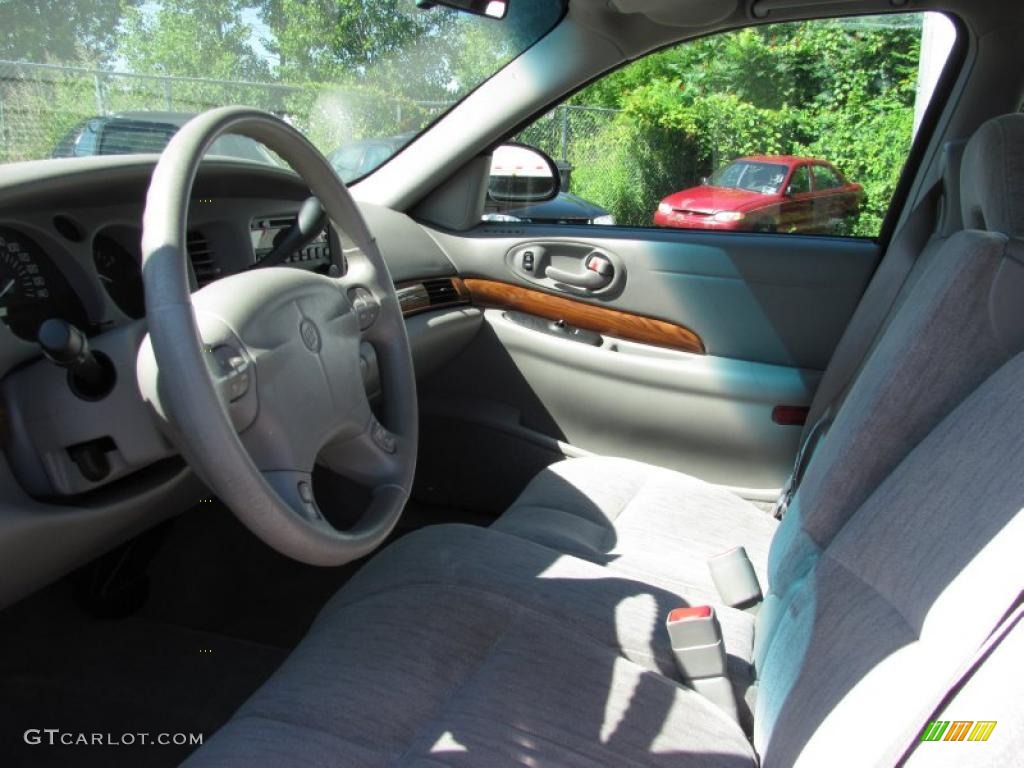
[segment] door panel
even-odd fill
[[[507,254],[542,241],[584,243],[614,256],[621,264],[624,279],[613,290],[590,294],[561,292],[584,301],[666,321],[690,329],[702,339],[708,355],[823,371],[879,259],[878,245],[867,240],[787,235],[729,234],[571,226],[509,228],[484,225],[469,233],[457,234],[430,231],[463,277],[477,277],[526,286],[527,282],[508,265]]]
[[[484,327],[462,355],[426,383],[422,395],[427,412],[436,406],[439,393],[445,393],[444,402],[461,401],[460,417],[472,421],[476,412],[494,430],[495,401],[511,406],[506,432],[522,427],[598,454],[623,456],[677,469],[729,487],[770,490],[753,496],[770,498],[790,469],[800,428],[774,424],[771,411],[778,405],[808,404],[820,374],[793,368],[678,352],[605,337],[600,347],[528,329],[510,320],[505,311],[492,309],[484,312]]]
[[[483,329],[459,357],[424,383],[420,393],[427,412],[437,403],[461,402],[459,419],[486,422],[491,430],[498,412],[510,433],[534,434],[597,453],[633,458],[677,469],[732,488],[755,489],[746,496],[768,499],[789,473],[801,431],[798,425],[779,425],[772,418],[776,406],[808,406],[823,370],[878,261],[877,247],[869,241],[770,235],[608,230],[598,227],[489,227],[464,234],[430,232],[451,257],[476,304],[486,309]],[[524,275],[510,255],[539,244],[559,253],[565,241],[613,255],[616,283],[593,290],[547,283],[541,274]],[[486,461],[485,441],[479,441],[472,461]]]

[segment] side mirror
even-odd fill
[[[553,199],[560,191],[561,177],[558,168],[552,159],[539,150],[525,145],[510,143],[498,147],[492,155],[488,188],[488,196],[491,201],[499,203],[537,203]]]

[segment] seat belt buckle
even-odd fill
[[[695,606],[675,609],[669,613],[666,624],[671,646],[681,673],[689,681],[711,677],[718,677],[726,674],[726,655],[720,626],[712,606]]]
[[[720,625],[712,606],[694,606],[674,609],[666,618],[666,628],[677,667],[686,683],[722,709],[734,720],[738,721],[737,703],[733,689],[727,673],[727,659]]]
[[[733,608],[746,609],[755,606],[763,599],[760,583],[749,556],[744,547],[740,546],[731,549],[707,560],[712,579],[723,603]]]

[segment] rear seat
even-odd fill
[[[856,377],[809,464],[781,526],[743,499],[689,476],[626,460],[602,457],[569,459],[541,472],[492,528],[610,567],[618,573],[684,594],[698,602],[719,600],[706,564],[709,557],[731,546],[745,546],[763,582],[778,587],[797,578],[873,490],[909,452],[968,393],[1024,345],[1024,317],[998,295],[1024,296],[1024,281],[1009,238],[1024,236],[1024,164],[1009,161],[1024,149],[1024,115],[1014,114],[991,120],[978,130],[965,149],[961,179],[961,201],[966,229],[945,239],[933,238],[921,256],[904,297]]]

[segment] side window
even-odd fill
[[[367,150],[363,158],[360,169],[361,173],[366,173],[376,168],[389,158],[395,151],[387,146],[386,145],[371,145]]]
[[[363,143],[356,143],[342,147],[329,154],[328,159],[334,170],[344,182],[348,182],[358,177],[360,173],[361,161],[364,151]]]
[[[101,122],[94,119],[86,122],[83,126],[74,143],[73,152],[74,156],[90,156],[96,154],[99,134],[101,130]]]
[[[809,193],[811,191],[810,184],[810,176],[807,165],[800,165],[794,172],[789,184],[788,193],[793,195]]]
[[[822,165],[816,165],[813,167],[814,185],[815,191],[821,191],[834,189],[843,185],[842,181],[834,171],[826,166]]]
[[[614,223],[619,226],[840,235],[876,238],[889,208],[919,123],[957,36],[949,18],[938,13],[905,13],[761,25],[691,41],[648,55],[592,83],[519,133],[514,140],[546,151],[562,169],[562,193],[554,201],[528,206],[507,205],[487,218],[543,223]],[[830,216],[791,216],[785,181],[794,166],[805,165],[792,180],[793,189],[815,194],[841,186],[844,193],[830,192]]]

